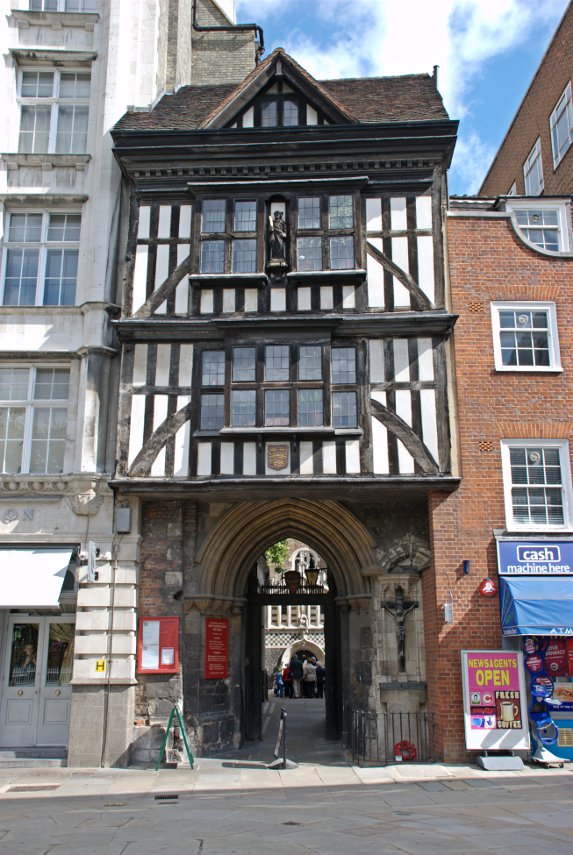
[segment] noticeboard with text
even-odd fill
[[[461,652],[464,711],[464,721],[466,748],[485,750],[512,750],[529,748],[529,731],[523,660],[521,652],[506,651],[476,650]]]
[[[204,675],[205,679],[224,679],[228,677],[229,671],[229,621],[225,618],[205,618],[205,668]]]
[[[139,620],[138,643],[138,673],[177,673],[179,669],[179,617],[143,617]]]

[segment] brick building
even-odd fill
[[[572,193],[573,188],[573,104],[572,100],[573,54],[570,47],[573,42],[573,4],[570,3],[561,21],[481,186],[479,193],[484,196],[505,195],[556,195]]]

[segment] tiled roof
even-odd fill
[[[239,85],[185,86],[173,94],[164,96],[151,111],[132,111],[125,114],[116,125],[117,129],[138,130],[166,129],[171,130],[194,130],[202,127],[251,84],[264,69],[281,54],[286,57],[323,96],[329,97],[337,108],[347,114],[351,120],[362,122],[396,122],[447,119],[448,115],[432,78],[428,74],[408,75],[393,77],[359,78],[316,81],[279,47]]]

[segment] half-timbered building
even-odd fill
[[[454,323],[445,291],[442,237],[446,174],[458,124],[448,118],[432,75],[316,81],[279,47],[241,82],[182,87],[148,111],[129,111],[112,131],[129,206],[121,311],[114,324],[122,352],[117,467],[112,486],[131,545],[139,537],[138,552],[118,558],[138,565],[139,654],[135,679],[125,680],[124,700],[134,712],[133,758],[156,755],[153,725],[163,725],[173,705],[181,705],[196,752],[208,754],[258,736],[261,728],[262,612],[270,604],[318,604],[323,608],[329,681],[326,721],[327,736],[339,739],[348,729],[351,711],[431,713],[441,687],[426,681],[424,632],[435,633],[443,618],[432,581],[429,504],[458,485],[452,452],[448,342]],[[257,557],[280,538],[297,538],[327,562],[328,586],[301,582],[277,591],[256,574]]]

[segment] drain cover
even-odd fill
[[[159,794],[154,796],[155,800],[162,801],[170,801],[177,800],[179,796],[177,795],[179,794]]]
[[[20,793],[26,793],[39,792],[52,791],[58,789],[60,785],[44,784],[37,785],[33,785],[25,786],[27,785],[15,786],[10,787],[5,791],[9,793],[15,792]]]

